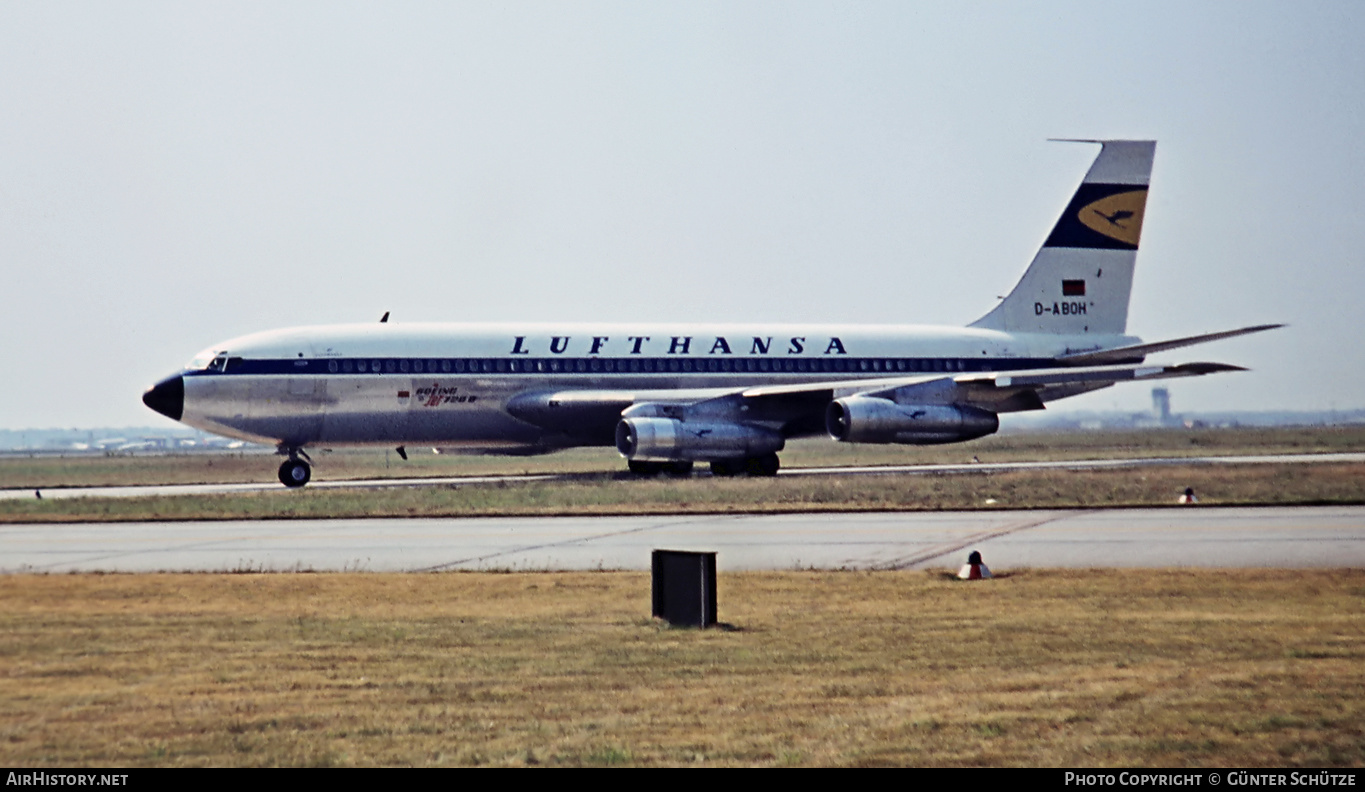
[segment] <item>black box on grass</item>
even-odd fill
[[[717,622],[716,590],[716,553],[663,550],[654,550],[652,554],[652,584],[653,616],[662,618],[675,626],[707,627]]]

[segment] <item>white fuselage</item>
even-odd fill
[[[688,401],[761,385],[1041,368],[1060,355],[1138,342],[1131,336],[1024,334],[981,329],[928,326],[801,325],[395,324],[375,323],[291,328],[243,336],[211,347],[184,371],[183,422],[219,435],[288,447],[417,444],[456,449],[532,453],[575,445],[611,445],[611,434],[600,427],[561,431],[520,420],[506,410],[510,399],[540,391],[586,391],[619,393],[622,402]]]

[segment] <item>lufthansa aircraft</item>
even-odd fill
[[[1043,409],[1046,402],[1130,381],[1194,376],[1243,369],[1219,363],[1145,364],[1152,353],[1278,327],[1265,325],[1153,343],[1126,334],[1128,303],[1155,148],[1155,142],[1107,140],[1102,150],[1017,286],[994,309],[965,328],[910,325],[459,324],[382,322],[293,328],[252,334],[214,345],[143,394],[148,407],[177,421],[223,436],[276,446],[283,456],[278,478],[288,487],[304,486],[312,476],[306,448],[394,445],[405,459],[405,446],[530,455],[576,446],[616,446],[635,473],[687,475],[696,461],[707,462],[714,475],[774,475],[787,438],[824,434],[845,442],[929,444],[971,440],[997,431],[999,413]]]

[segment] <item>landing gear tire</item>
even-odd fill
[[[744,469],[749,475],[767,477],[775,476],[780,468],[780,461],[776,453],[770,453],[748,458],[744,461]]]
[[[311,480],[311,469],[308,463],[297,459],[290,459],[282,463],[279,469],[278,476],[281,483],[290,488],[301,488]]]
[[[628,465],[629,469],[632,474],[643,477],[653,477],[662,473],[672,477],[687,477],[691,475],[693,470],[693,461],[671,461],[667,462],[655,461],[629,460]]]
[[[638,476],[655,476],[664,471],[664,463],[639,460],[628,460],[628,467],[631,473]]]
[[[780,462],[776,453],[770,453],[754,457],[713,461],[710,465],[713,476],[726,477],[741,475],[768,477],[776,475],[780,467]]]

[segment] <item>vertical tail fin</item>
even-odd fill
[[[1024,275],[1001,304],[969,326],[1006,331],[1061,334],[1124,334],[1132,280],[1156,144],[1152,141],[1093,141],[1103,146],[1083,181]]]

